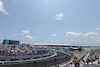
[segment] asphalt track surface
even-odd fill
[[[44,60],[40,61],[37,61],[33,62],[35,61],[31,62],[33,61],[25,63],[11,64],[0,64],[0,67],[47,67],[55,65],[54,66],[56,67],[57,64],[62,64],[60,63],[66,62],[72,58],[68,55],[60,52],[56,52],[57,54],[57,56],[55,57]]]

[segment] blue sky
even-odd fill
[[[20,43],[25,43],[29,44],[38,43],[58,43],[72,45],[100,45],[100,0],[0,0],[0,42],[2,43],[4,39],[16,40],[20,40]]]

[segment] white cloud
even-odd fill
[[[84,46],[89,46],[87,45],[81,45]]]
[[[33,39],[37,39],[37,37],[33,37]]]
[[[37,37],[33,37],[34,41],[37,41],[38,43],[38,41]]]
[[[90,38],[92,40],[96,40],[96,37],[92,36],[87,38]]]
[[[45,0],[45,3],[49,2],[47,1],[49,0]]]
[[[20,33],[20,35],[25,35],[22,33]]]
[[[64,17],[63,13],[58,13],[60,14],[56,15],[55,19],[60,20],[62,20],[62,17]]]
[[[95,36],[99,35],[99,33],[93,32],[88,32],[82,36],[85,37],[89,38],[93,40],[96,40],[96,37]]]
[[[53,40],[49,39],[49,42],[52,43],[53,43]]]
[[[83,33],[71,32],[67,32],[66,35],[69,36],[79,37],[79,36],[83,35]]]
[[[25,34],[31,33],[27,30],[23,30],[22,32]]]
[[[100,26],[99,25],[96,29],[96,30],[100,30]]]
[[[1,37],[3,35],[1,34],[0,34]]]
[[[98,33],[94,32],[88,32],[82,36],[87,37],[92,37],[98,35]]]
[[[18,5],[17,4],[19,3],[17,2],[14,0],[13,0],[14,4]]]
[[[17,36],[19,34],[14,34],[14,36]]]
[[[75,42],[78,40],[71,39],[70,41]]]
[[[10,13],[6,12],[6,9],[4,7],[4,3],[0,0],[0,12],[4,12],[3,13],[8,15]]]
[[[56,43],[59,43],[59,40],[56,40]]]
[[[83,42],[86,44],[88,44],[88,41]]]
[[[55,37],[56,37],[56,34],[51,35]]]
[[[29,35],[26,35],[26,38],[32,39],[33,38]]]

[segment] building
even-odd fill
[[[69,45],[65,44],[48,44],[38,43],[34,43],[34,48],[41,48],[41,49],[45,48],[49,49],[54,48],[65,48]]]
[[[8,44],[12,45],[12,44],[16,45],[20,45],[19,44],[20,41],[14,40],[5,40],[7,39],[3,40],[3,44]]]

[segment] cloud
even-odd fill
[[[100,26],[99,25],[96,29],[96,30],[100,30]]]
[[[1,37],[3,35],[1,34],[0,34]]]
[[[55,37],[56,37],[56,34],[51,35]]]
[[[37,39],[37,37],[33,37],[33,39]]]
[[[33,38],[29,35],[26,35],[26,38],[32,39]]]
[[[81,45],[84,46],[89,46],[87,45]],[[87,44],[87,43],[86,42],[86,44]]]
[[[83,33],[71,32],[67,32],[66,35],[69,36],[79,37],[79,36],[83,35]]]
[[[17,36],[19,34],[14,34],[14,36]]]
[[[2,12],[7,15],[10,13],[6,12],[6,9],[4,7],[4,3],[0,0],[0,12]]]
[[[59,43],[59,40],[56,40],[56,43]]]
[[[49,0],[45,0],[45,3],[49,2],[47,1]]]
[[[49,39],[49,42],[52,43],[53,43],[53,40]]]
[[[75,42],[78,40],[71,39],[70,41]]]
[[[60,20],[62,20],[62,17],[64,17],[63,13],[58,13],[60,14],[56,15],[55,19]]]
[[[18,5],[17,4],[19,3],[17,2],[14,0],[13,0],[14,4]]]
[[[38,41],[37,37],[33,37],[34,40],[38,42]]]
[[[88,41],[83,42],[86,44],[88,44]]]
[[[99,33],[93,32],[88,32],[84,34],[83,37],[85,37],[89,38],[93,40],[96,40],[95,36],[99,35]]]
[[[82,36],[87,37],[92,37],[98,35],[98,33],[94,32],[88,32]]]
[[[22,32],[25,34],[31,33],[27,30],[23,30]]]
[[[20,33],[20,35],[25,35],[22,33]]]

